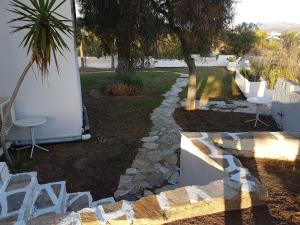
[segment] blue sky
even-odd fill
[[[235,24],[243,22],[265,23],[268,22],[284,22],[295,23],[300,24],[300,0],[238,0],[239,2],[236,7],[236,13]]]

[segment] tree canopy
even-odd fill
[[[227,54],[233,54],[237,56],[242,56],[250,52],[250,51],[255,45],[257,41],[257,25],[252,23],[248,24],[247,23],[243,23],[238,25],[234,28],[226,32],[225,38],[224,42],[225,42],[224,50],[223,51]],[[263,35],[263,33],[260,34]]]
[[[191,110],[195,109],[196,87],[196,69],[194,60],[191,56],[192,53],[200,53],[200,55],[205,56],[210,54],[213,48],[219,39],[220,35],[228,28],[233,18],[233,8],[234,0],[150,0],[155,14],[164,24],[169,34],[175,34],[180,41],[182,54],[189,68],[189,87],[187,99],[186,109]]]
[[[115,42],[117,50],[119,63],[118,64],[117,73],[121,75],[130,73],[133,69],[134,61],[137,56],[140,56],[150,50],[154,41],[156,34],[162,32],[159,28],[160,20],[154,17],[149,8],[150,4],[148,0],[121,0],[123,1],[115,0],[78,0],[82,8],[82,14],[84,15],[84,19],[85,26],[96,34],[100,38],[102,43],[108,51],[111,50],[111,46]]]

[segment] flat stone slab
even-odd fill
[[[22,220],[29,217],[31,205],[34,197],[37,191],[37,186],[38,186],[36,177],[37,175],[34,171],[29,173],[25,173],[12,175],[6,183],[7,184],[4,190],[0,194],[0,209],[1,207],[0,216],[0,220],[5,218],[8,220],[12,219],[13,220]]]
[[[92,206],[92,197],[90,193],[91,192],[80,192],[76,193],[72,193],[67,195],[67,202],[66,206],[67,208],[67,212],[76,212],[85,208],[93,207]]]
[[[249,157],[262,158],[295,161],[296,159],[300,159],[300,132],[245,132],[243,133],[208,133],[209,138],[216,144],[232,154],[244,157]]]
[[[39,187],[39,192],[31,210],[31,214],[32,218],[40,217],[41,216],[52,213],[59,214],[64,213],[65,207],[66,198],[67,198],[65,182],[54,182],[56,183],[52,183],[41,185]]]
[[[159,139],[159,137],[157,136],[151,136],[147,137],[142,138],[142,140],[140,141],[148,143],[152,143]]]

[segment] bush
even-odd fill
[[[136,94],[138,91],[139,90],[135,87],[134,86],[120,83],[116,83],[106,87],[108,88],[105,90],[105,94],[115,96],[131,96],[136,95]]]
[[[118,83],[119,85],[119,83],[126,84],[130,86],[136,87],[138,89],[142,90],[144,85],[143,82],[143,80],[137,76],[133,75],[126,75],[124,76],[117,76],[114,82],[114,83]]]
[[[245,68],[241,68],[240,70],[240,74],[244,76],[247,79],[252,82],[254,82],[259,81],[260,77],[260,75],[259,77],[256,73],[255,75],[251,70]]]
[[[115,96],[131,96],[135,95],[144,88],[143,80],[136,76],[132,75],[127,75],[129,76],[120,76],[116,77],[114,81],[106,86],[104,90],[104,94]]]
[[[226,59],[230,62],[235,62],[237,60],[236,56],[231,56]]]

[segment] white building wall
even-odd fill
[[[230,55],[221,55],[218,57],[200,57],[200,55],[193,55],[191,56],[195,59],[195,63],[197,67],[226,67],[228,64],[228,57],[230,57]],[[170,68],[183,67],[187,67],[187,66],[184,60],[172,59],[155,59],[151,57],[150,60],[150,68]],[[89,67],[107,69],[111,68],[111,57],[109,56],[105,56],[107,57],[102,57],[98,58],[94,57],[85,57],[85,61],[88,68]],[[116,55],[115,57],[115,65],[116,67],[118,63],[118,59]],[[80,58],[78,58],[78,62],[80,63],[81,62]]]
[[[279,79],[275,86],[275,92],[273,98],[271,114],[274,119],[280,128],[286,131],[300,132],[300,85],[297,85],[290,81],[283,79]]]
[[[49,75],[47,80],[42,81],[36,70],[30,70],[20,90],[14,106],[17,119],[34,116],[44,116],[48,118],[48,122],[46,124],[36,128],[36,133],[37,139],[41,141],[48,140],[57,141],[61,140],[76,139],[80,137],[82,133],[82,106],[80,80],[77,58],[77,54],[74,47],[74,40],[66,37],[64,39],[70,48],[70,52],[65,51],[65,58],[59,55],[58,60],[60,68],[59,75],[53,63],[49,71]],[[10,34],[11,28],[9,28],[7,23],[12,16],[11,12],[7,12],[9,0],[1,0],[0,3],[0,54],[1,58],[0,63],[0,96],[10,96],[21,73],[29,60],[24,49],[18,47],[25,33],[20,33]],[[8,139],[19,140],[29,139],[29,131],[18,128],[13,128]],[[71,1],[67,1],[60,9],[60,13],[69,18],[72,19],[71,6]],[[29,2],[29,0],[22,0],[22,2]]]

